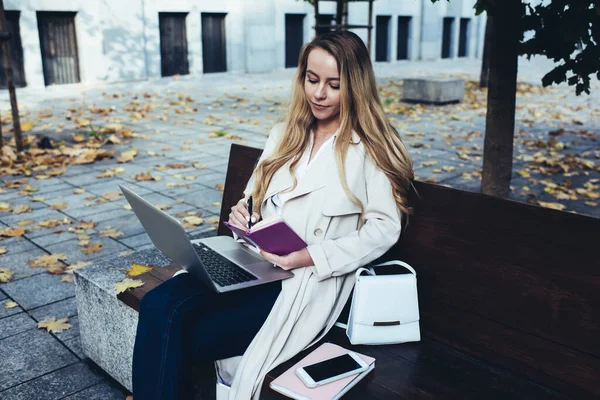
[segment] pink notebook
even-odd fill
[[[244,230],[226,222],[223,223],[232,230],[237,235],[253,246],[259,247],[270,253],[281,255],[286,255],[307,247],[307,245],[301,237],[295,232],[288,225],[280,216],[277,215],[264,220],[256,224],[249,230]]]
[[[371,371],[375,368],[375,359],[371,357],[355,352],[358,355],[370,365],[368,369],[362,373],[346,377],[336,381],[320,386],[314,388],[310,388],[305,385],[296,374],[296,369],[300,367],[341,355],[349,351],[342,347],[332,343],[324,343],[277,378],[270,383],[270,387],[274,390],[291,398],[302,400],[334,400],[338,399],[355,385]]]

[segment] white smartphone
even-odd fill
[[[370,366],[354,352],[348,352],[348,353],[302,367],[296,368],[296,374],[306,386],[313,388],[348,376],[366,371]]]

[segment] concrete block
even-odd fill
[[[129,268],[133,259],[137,263],[159,267],[168,266],[172,261],[157,249],[153,247],[146,250],[141,250],[131,254],[101,261],[96,264],[74,271],[75,290],[79,327],[81,348],[82,352],[127,389],[132,391],[132,383],[131,379],[133,350],[138,321],[138,313],[118,299],[114,292],[114,284],[125,278],[125,272],[117,268]],[[205,236],[214,236],[214,231]]]
[[[463,100],[464,96],[464,80],[456,78],[408,78],[404,79],[403,90],[403,100],[407,101],[442,104],[453,102],[459,102]]]

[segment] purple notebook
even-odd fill
[[[297,233],[293,231],[281,217],[276,216],[265,220],[261,221],[249,230],[242,229],[227,222],[223,223],[228,227],[237,235],[251,245],[258,247],[270,253],[281,255],[286,255],[304,248],[308,246],[304,241]]]

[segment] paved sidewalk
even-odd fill
[[[17,238],[0,237],[0,266],[14,272],[12,281],[0,285],[0,399],[124,399],[129,393],[90,362],[81,352],[73,285],[69,274],[52,274],[42,267],[31,267],[28,262],[49,254],[65,254],[61,265],[95,261],[154,246],[118,191],[117,184],[124,184],[185,222],[191,236],[214,228],[219,212],[230,144],[235,142],[263,148],[270,127],[283,116],[294,71],[287,70],[265,75],[221,74],[98,86],[55,87],[42,90],[18,90],[23,122],[34,122],[28,135],[45,136],[75,146],[74,134],[86,139],[106,128],[105,140],[115,131],[117,144],[106,143],[100,148],[117,151],[114,157],[90,164],[68,166],[65,173],[44,179],[19,176],[0,176],[0,230],[22,227],[29,231]],[[520,85],[518,98],[512,199],[562,207],[566,210],[599,218],[600,154],[600,85],[594,81],[592,95],[575,96],[573,87],[562,86],[545,90],[526,84]],[[435,106],[410,105],[398,102],[402,77],[455,75],[478,80],[479,60],[402,63],[375,66],[384,105],[409,148],[418,178],[472,191],[479,191],[485,119],[485,92],[474,88],[462,104]],[[537,84],[549,63],[539,60],[527,64],[523,59],[519,76],[522,82]],[[46,317],[68,318],[73,327],[55,335],[36,327]],[[131,162],[119,163],[115,158],[135,147],[138,153]],[[4,121],[8,109],[6,92],[0,94],[0,108]],[[141,180],[148,172],[155,180]],[[7,309],[9,302],[17,302],[17,306]],[[32,175],[44,175],[41,168]]]

